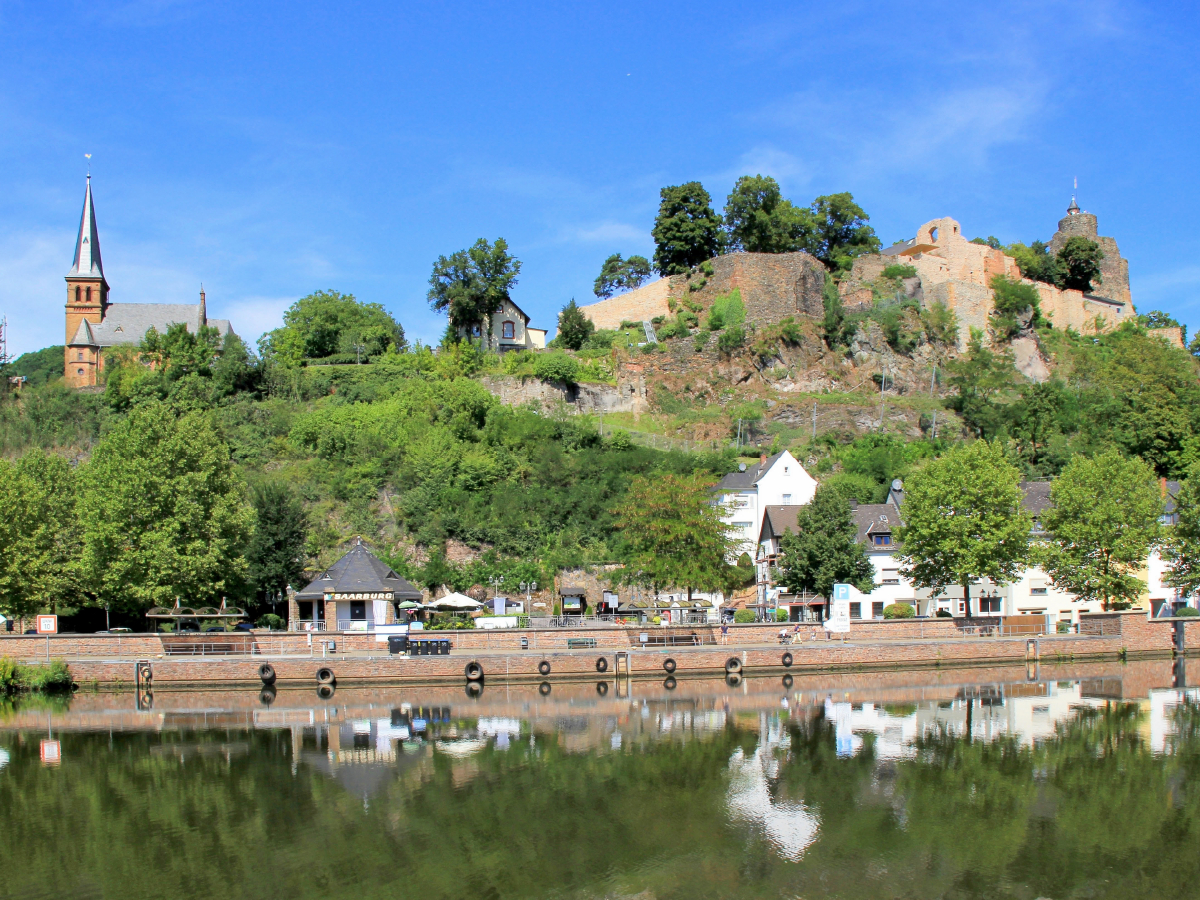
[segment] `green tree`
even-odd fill
[[[197,411],[177,418],[162,404],[146,404],[136,408],[101,440],[81,473],[80,512],[83,545],[82,570],[84,587],[104,605],[136,612],[153,605],[172,605],[178,596],[185,604],[200,605],[218,601],[223,594],[236,592],[248,570],[242,554],[253,534],[254,512],[246,501],[245,486],[233,467],[227,445],[218,437],[211,416]]]
[[[652,232],[656,247],[653,260],[656,270],[663,276],[687,273],[694,267],[718,254],[721,246],[721,219],[712,211],[710,195],[699,182],[689,182],[682,185],[663,187],[660,192],[661,202]]]
[[[1152,329],[1172,327],[1182,327],[1179,321],[1172,316],[1160,310],[1153,310],[1145,314],[1139,314],[1137,318],[1139,323],[1145,327]]]
[[[848,271],[854,259],[859,256],[878,251],[882,245],[869,223],[869,217],[863,209],[856,204],[851,193],[843,192],[837,194],[818,196],[810,208],[811,232],[806,236],[804,249],[823,263],[831,271]]]
[[[76,485],[74,472],[65,459],[34,450],[12,463],[0,459],[0,564],[0,610],[10,617],[26,617],[57,603],[74,599],[77,589],[79,535],[76,518]]]
[[[1034,286],[1021,282],[1013,281],[1002,275],[995,275],[990,282],[993,293],[993,305],[992,324],[997,337],[1003,340],[1010,340],[1018,334],[1022,327],[1021,319],[1027,317],[1028,325],[1035,328],[1041,321],[1039,296]]]
[[[656,591],[669,586],[686,587],[690,601],[692,590],[719,591],[726,581],[727,559],[737,544],[721,517],[721,509],[713,504],[709,481],[700,475],[688,476],[665,473],[630,478],[624,501],[613,511],[616,529],[621,534],[625,567],[621,577],[627,582],[649,585]]]
[[[303,503],[292,488],[282,480],[272,479],[255,482],[251,486],[249,498],[254,512],[254,531],[245,551],[249,580],[257,592],[285,591],[289,584],[299,588],[304,571],[308,530],[308,519]]]
[[[1004,247],[1004,253],[1015,260],[1022,275],[1031,280],[1057,285],[1061,277],[1059,260],[1050,254],[1048,245],[1041,241],[1035,241],[1029,246],[1019,242]]]
[[[607,299],[620,291],[636,289],[650,279],[651,271],[650,261],[639,255],[632,255],[627,259],[623,259],[620,253],[610,255],[604,262],[601,271],[594,284],[594,292],[597,297]]]
[[[194,335],[183,322],[170,325],[165,334],[161,334],[152,326],[148,329],[138,347],[138,352],[142,362],[161,372],[170,380],[176,380],[189,374],[210,375],[212,367],[220,352],[221,340],[218,330],[207,325]]]
[[[1094,283],[1100,283],[1100,262],[1104,256],[1097,243],[1079,235],[1068,239],[1057,254],[1059,273],[1057,283],[1061,288],[1078,290],[1086,293],[1091,291]]]
[[[1006,460],[1001,444],[979,440],[955,448],[911,475],[905,484],[904,525],[900,530],[902,573],[918,587],[940,591],[951,585],[961,585],[970,615],[970,583],[986,576],[1001,584],[1014,579],[1027,559],[1031,518],[1021,507],[1020,472]]]
[[[440,256],[434,265],[427,296],[433,310],[448,313],[449,326],[456,332],[471,337],[487,336],[491,327],[491,317],[509,297],[521,268],[521,262],[508,253],[508,243],[500,237],[493,244],[480,237],[470,248],[458,251],[448,257]]]
[[[832,350],[848,347],[857,327],[855,322],[847,316],[839,294],[836,282],[827,273],[822,294],[823,305],[822,336],[828,348]]]
[[[972,327],[966,355],[958,360],[948,363],[946,368],[950,372],[949,383],[957,392],[946,401],[947,406],[960,414],[969,430],[984,440],[994,437],[1003,425],[1006,411],[1000,401],[1005,393],[1013,387],[1016,375],[1010,351],[994,349],[984,346],[982,331]]]
[[[779,564],[778,582],[794,592],[806,592],[830,598],[834,583],[850,583],[863,592],[872,591],[874,569],[862,544],[857,542],[857,526],[852,516],[848,500],[835,488],[821,486],[810,504],[799,508],[795,532],[788,531],[781,538],[781,558]]]
[[[1042,550],[1043,566],[1058,587],[1086,601],[1100,601],[1107,611],[1114,602],[1125,603],[1135,601],[1146,585],[1133,573],[1145,566],[1149,553],[1159,537],[1159,519],[1165,507],[1152,469],[1140,459],[1123,457],[1117,450],[1111,449],[1093,458],[1075,455],[1051,487],[1052,508],[1042,516],[1042,525],[1054,537]]]
[[[297,365],[304,359],[323,359],[340,353],[366,357],[379,356],[389,349],[402,350],[405,345],[404,330],[379,303],[361,303],[354,296],[331,290],[322,290],[300,298],[284,313],[284,326],[268,333],[260,339],[259,348],[264,359],[284,365]]]
[[[733,249],[749,252],[774,253],[792,252],[803,248],[806,237],[812,234],[814,226],[810,212],[796,207],[790,201],[782,198],[779,186],[775,179],[768,176],[741,176],[726,201],[724,223],[728,246]]]
[[[1168,572],[1163,582],[1178,589],[1184,597],[1193,596],[1200,588],[1200,471],[1194,467],[1182,484],[1174,499],[1177,522],[1168,530],[1161,553],[1168,564]]]
[[[586,341],[595,331],[595,324],[581,312],[573,298],[559,314],[556,344],[571,350],[577,351],[581,349]]]

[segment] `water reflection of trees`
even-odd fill
[[[802,797],[821,820],[821,836],[800,863],[801,873],[781,874],[792,888],[836,883],[843,896],[1073,896],[1082,891],[1091,896],[1193,896],[1200,879],[1200,813],[1194,779],[1200,775],[1200,706],[1183,702],[1174,711],[1175,730],[1168,755],[1151,754],[1144,736],[1144,714],[1137,704],[1112,702],[1098,708],[1082,708],[1057,726],[1052,738],[1029,745],[1009,736],[989,741],[973,740],[941,727],[918,737],[913,758],[878,764],[867,746],[854,760],[836,756],[833,727],[821,714],[793,726],[786,760],[775,785],[781,796]],[[843,879],[846,870],[861,874],[887,869],[887,890],[870,878]]]
[[[1165,756],[1149,752],[1144,715],[1136,704],[1114,703],[1077,711],[1040,742],[971,739],[944,727],[921,734],[907,758],[881,759],[870,733],[857,754],[838,753],[835,725],[819,708],[736,723],[688,741],[631,742],[618,751],[569,752],[553,740],[521,736],[500,750],[493,741],[465,760],[426,747],[420,766],[401,767],[367,802],[314,768],[294,765],[287,731],[201,731],[174,734],[65,734],[62,766],[43,768],[35,738],[4,738],[11,758],[0,779],[0,803],[6,826],[0,852],[7,895],[158,897],[447,897],[622,896],[650,890],[657,897],[939,897],[1194,896],[1200,880],[1200,791],[1200,705],[1183,702],[1171,711],[1172,731]],[[789,862],[751,820],[730,817],[731,770],[751,757],[762,762],[769,805],[816,820],[815,837]]]

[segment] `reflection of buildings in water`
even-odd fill
[[[799,861],[805,849],[815,841],[819,832],[819,819],[802,802],[783,799],[772,794],[771,783],[779,774],[779,759],[776,751],[786,735],[777,715],[764,722],[763,739],[753,754],[747,755],[741,747],[735,750],[729,762],[730,781],[726,798],[726,805],[731,820],[757,827],[780,856],[791,861]]]
[[[1200,704],[1200,687],[1180,689],[1152,690],[1143,706],[1147,713],[1144,724],[1145,732],[1152,753],[1166,753],[1174,750],[1172,738],[1177,733],[1173,717],[1178,706],[1186,700],[1194,704]]]

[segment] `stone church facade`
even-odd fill
[[[198,304],[115,304],[109,301],[109,286],[104,275],[90,179],[89,174],[73,264],[65,278],[67,285],[64,373],[66,383],[75,388],[95,387],[103,382],[104,352],[109,348],[121,345],[137,345],[151,327],[164,334],[173,324],[185,324],[190,332],[197,333],[205,326],[216,328],[223,342],[226,336],[233,333],[229,320],[207,318],[203,289]]]

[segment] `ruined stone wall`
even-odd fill
[[[631,292],[579,309],[599,328],[617,328],[621,321],[648,321],[657,316],[670,316],[669,300],[681,301],[686,298],[706,308],[719,296],[739,289],[746,311],[747,322],[758,324],[776,323],[788,317],[823,316],[822,291],[826,274],[823,265],[809,254],[797,252],[780,254],[744,253],[727,254],[708,261],[713,273],[709,276],[699,270],[690,275],[679,275],[664,278]]]
[[[1128,273],[1128,261],[1122,258],[1115,239],[1098,235],[1098,221],[1095,215],[1084,212],[1063,217],[1058,224],[1058,230],[1050,241],[1049,247],[1051,254],[1057,254],[1071,237],[1080,236],[1096,242],[1104,255],[1100,264],[1101,282],[1092,290],[1094,295],[1109,298],[1132,307]]]
[[[634,290],[618,296],[592,304],[580,306],[580,311],[593,322],[597,329],[617,329],[622,321],[642,322],[651,320],[656,317],[669,315],[668,300],[671,279],[662,278]]]

